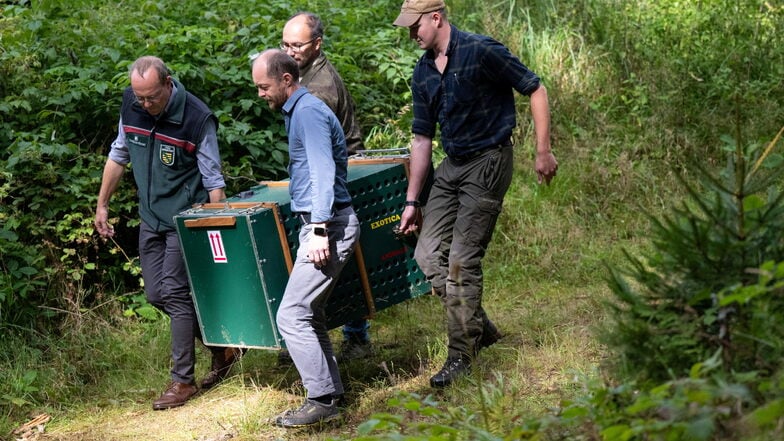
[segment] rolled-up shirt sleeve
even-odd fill
[[[208,119],[205,125],[204,132],[197,151],[197,162],[199,170],[202,176],[202,183],[207,191],[223,188],[225,188],[225,181],[222,173],[221,162],[217,139],[216,125],[212,119]]]
[[[118,135],[112,143],[108,158],[117,163],[123,165],[130,163],[130,155],[126,143],[126,138],[122,122],[122,118],[120,118],[118,125]]]

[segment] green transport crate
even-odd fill
[[[285,347],[275,324],[275,316],[286,285],[298,244],[300,221],[291,211],[287,180],[263,183],[228,199],[225,203],[205,204],[183,211],[174,218],[189,275],[195,307],[205,343],[209,345],[272,349]],[[413,258],[413,243],[396,238],[394,231],[404,207],[407,183],[407,158],[355,159],[349,162],[348,185],[361,226],[361,238],[353,256],[347,264],[326,306],[329,327],[334,328],[354,319],[371,317],[378,311],[429,292],[430,287]]]

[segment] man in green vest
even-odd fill
[[[112,144],[104,169],[94,223],[101,237],[113,237],[115,233],[108,216],[110,198],[118,187],[127,165],[131,162],[138,193],[140,218],[139,244],[140,262],[148,301],[171,318],[171,347],[172,357],[171,382],[164,392],[153,404],[155,411],[183,405],[199,391],[194,379],[195,353],[195,338],[202,339],[190,291],[188,276],[172,216],[195,204],[225,200],[224,184],[216,135],[217,119],[204,103],[186,90],[184,86],[171,76],[164,62],[157,57],[145,56],[135,60],[130,69],[130,85],[124,92],[117,137]],[[200,385],[205,389],[212,387],[223,379],[241,352],[231,348],[209,348],[212,353],[212,369]]]

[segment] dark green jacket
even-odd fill
[[[315,96],[326,103],[337,117],[345,134],[347,150],[349,155],[364,148],[360,128],[355,115],[355,108],[353,100],[342,79],[334,67],[326,58],[322,52],[311,65],[301,71],[300,83],[304,86]]]

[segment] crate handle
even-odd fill
[[[229,216],[217,216],[213,217],[209,217],[193,219],[188,219],[183,221],[185,227],[190,228],[219,227],[234,227],[236,224],[236,218]]]

